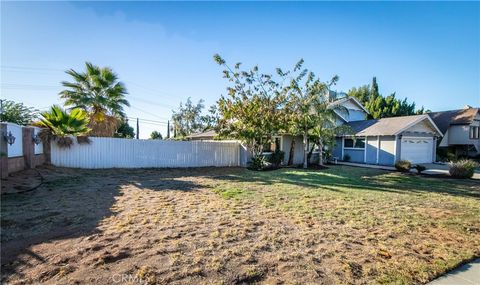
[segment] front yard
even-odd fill
[[[47,182],[32,192],[1,196],[2,283],[99,284],[207,284],[240,284],[257,282],[295,284],[422,284],[464,261],[480,256],[480,186],[478,181],[430,178],[345,166],[333,166],[326,170],[283,169],[265,172],[254,172],[241,168],[80,170],[49,168],[40,169]]]

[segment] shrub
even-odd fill
[[[416,169],[418,174],[419,174],[426,170],[426,167],[422,165],[416,165],[414,168]]]
[[[349,154],[345,154],[343,158],[343,159],[345,162],[349,162],[351,160],[351,156]]]
[[[278,167],[282,162],[284,158],[285,154],[283,151],[277,150],[274,152],[273,152],[269,158],[269,162],[273,164],[274,166]]]
[[[82,144],[90,144],[91,142],[90,138],[87,136],[77,136],[77,143]]]
[[[453,148],[437,148],[437,161],[449,162],[456,161],[457,159]]]
[[[470,160],[459,160],[461,161],[453,162],[449,163],[449,172],[452,177],[459,178],[471,178],[474,174],[475,168],[478,167],[478,163],[474,161]]]
[[[61,148],[70,148],[73,143],[73,139],[70,137],[56,137],[56,141],[58,146]]]
[[[265,156],[261,155],[257,155],[257,156],[252,157],[250,161],[249,162],[249,169],[254,170],[260,170],[265,169],[263,168],[267,166],[267,162]]]
[[[410,171],[411,166],[411,162],[407,160],[398,160],[395,164],[395,168],[399,171],[403,172],[407,172]]]

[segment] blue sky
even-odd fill
[[[60,101],[58,95],[61,90],[60,81],[69,79],[63,71],[69,68],[81,70],[85,61],[114,69],[127,86],[132,107],[127,109],[127,115],[159,122],[142,121],[140,128],[141,137],[147,138],[152,130],[166,131],[165,121],[171,116],[171,111],[190,96],[194,101],[205,99],[207,106],[213,104],[225,90],[226,83],[221,76],[221,68],[212,61],[212,54],[219,53],[230,63],[241,61],[246,66],[257,64],[268,74],[276,67],[289,68],[300,58],[304,58],[307,66],[325,80],[336,74],[340,77],[336,90],[347,91],[352,87],[370,83],[372,76],[377,76],[381,93],[387,95],[395,91],[399,98],[406,98],[435,111],[459,108],[466,104],[480,106],[480,3],[476,2],[411,2],[405,3],[383,2],[287,2],[183,2],[177,3],[167,2],[1,2],[1,97],[17,101],[42,109]]]

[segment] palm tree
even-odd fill
[[[57,141],[60,147],[69,147],[73,141],[69,136],[81,136],[86,134],[91,130],[88,128],[89,120],[87,113],[83,110],[79,108],[73,109],[69,112],[54,104],[49,111],[41,113],[42,118],[35,124],[46,129],[40,133],[43,141],[48,142],[51,140]]]
[[[125,113],[123,108],[130,105],[124,96],[128,94],[124,84],[118,80],[118,76],[109,68],[96,66],[86,61],[86,72],[78,72],[72,69],[65,71],[73,78],[73,82],[63,81],[62,84],[67,89],[60,92],[60,97],[65,100],[65,105],[83,109],[89,114],[92,130],[91,134],[112,136],[119,124],[119,119],[125,118]],[[103,131],[108,128],[108,135]]]

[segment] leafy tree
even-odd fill
[[[86,72],[78,72],[72,69],[65,72],[72,77],[73,82],[63,81],[62,84],[66,89],[60,92],[60,97],[65,100],[65,106],[71,106],[74,108],[81,108],[87,112],[91,120],[91,135],[105,135],[105,129],[108,129],[108,135],[112,137],[119,124],[118,120],[125,117],[124,106],[130,106],[128,101],[125,98],[127,91],[124,84],[118,80],[118,76],[110,68],[96,66],[88,62],[85,63],[86,68]]]
[[[25,106],[23,103],[17,103],[13,101],[7,100],[1,100],[0,121],[5,122],[9,122],[14,123],[20,125],[27,125],[32,123],[38,116],[38,110],[34,109],[35,108]]]
[[[259,156],[262,152],[263,145],[272,141],[272,136],[279,132],[283,122],[282,119],[283,114],[281,108],[285,102],[285,98],[279,90],[280,84],[272,79],[272,75],[260,73],[257,65],[250,69],[241,70],[241,63],[235,64],[233,68],[226,63],[226,61],[217,54],[214,57],[214,61],[224,68],[223,73],[230,86],[227,87],[227,95],[222,95],[218,102],[219,119],[216,129],[220,136],[235,138],[243,142],[251,152],[254,158]]]
[[[128,120],[122,120],[122,121],[115,134],[114,133],[114,137],[123,138],[134,138],[135,136],[134,128],[129,125]]]
[[[164,139],[163,138],[161,133],[157,131],[153,131],[150,136],[151,139],[160,140]]]
[[[47,130],[41,132],[42,139],[45,141],[56,140],[59,146],[64,147],[68,147],[72,144],[72,140],[67,136],[82,136],[88,133],[91,130],[88,128],[89,120],[87,113],[83,110],[79,108],[74,108],[69,112],[56,105],[51,107],[50,111],[42,112],[41,114],[42,118],[35,124],[46,129]]]
[[[214,129],[216,126],[220,117],[219,116],[218,109],[216,105],[211,105],[206,115],[202,116],[203,129],[205,130],[210,129]]]
[[[203,121],[202,112],[204,108],[203,100],[199,100],[197,104],[194,104],[191,100],[191,98],[188,98],[185,104],[181,103],[178,109],[173,111],[172,120],[175,136],[178,138],[182,138],[196,132],[200,132],[204,130],[204,126]]]
[[[330,104],[336,99],[330,96],[329,88],[338,81],[338,76],[334,76],[329,82],[322,82],[314,73],[302,68],[304,61],[300,60],[295,66],[293,73],[290,79],[290,84],[283,89],[287,95],[287,102],[285,108],[287,119],[287,133],[295,136],[300,134],[303,138],[304,150],[304,160],[303,167],[307,169],[309,157],[308,143],[309,139],[316,142],[318,146],[322,149],[326,142],[335,137],[336,119],[335,109],[345,109],[339,105],[334,105]],[[289,163],[291,163],[294,149],[293,146],[290,151]],[[286,74],[280,70],[276,70],[282,75]],[[324,160],[320,158],[320,164]],[[292,140],[292,146],[294,145]]]
[[[348,96],[354,97],[360,101],[368,111],[370,113],[369,118],[374,119],[390,117],[403,116],[419,114],[423,114],[425,111],[423,106],[417,110],[414,108],[416,107],[415,102],[409,103],[406,98],[402,100],[396,98],[396,94],[393,93],[385,97],[380,94],[378,90],[378,85],[375,77],[373,77],[371,85],[365,85],[358,88],[353,88],[348,92]]]

